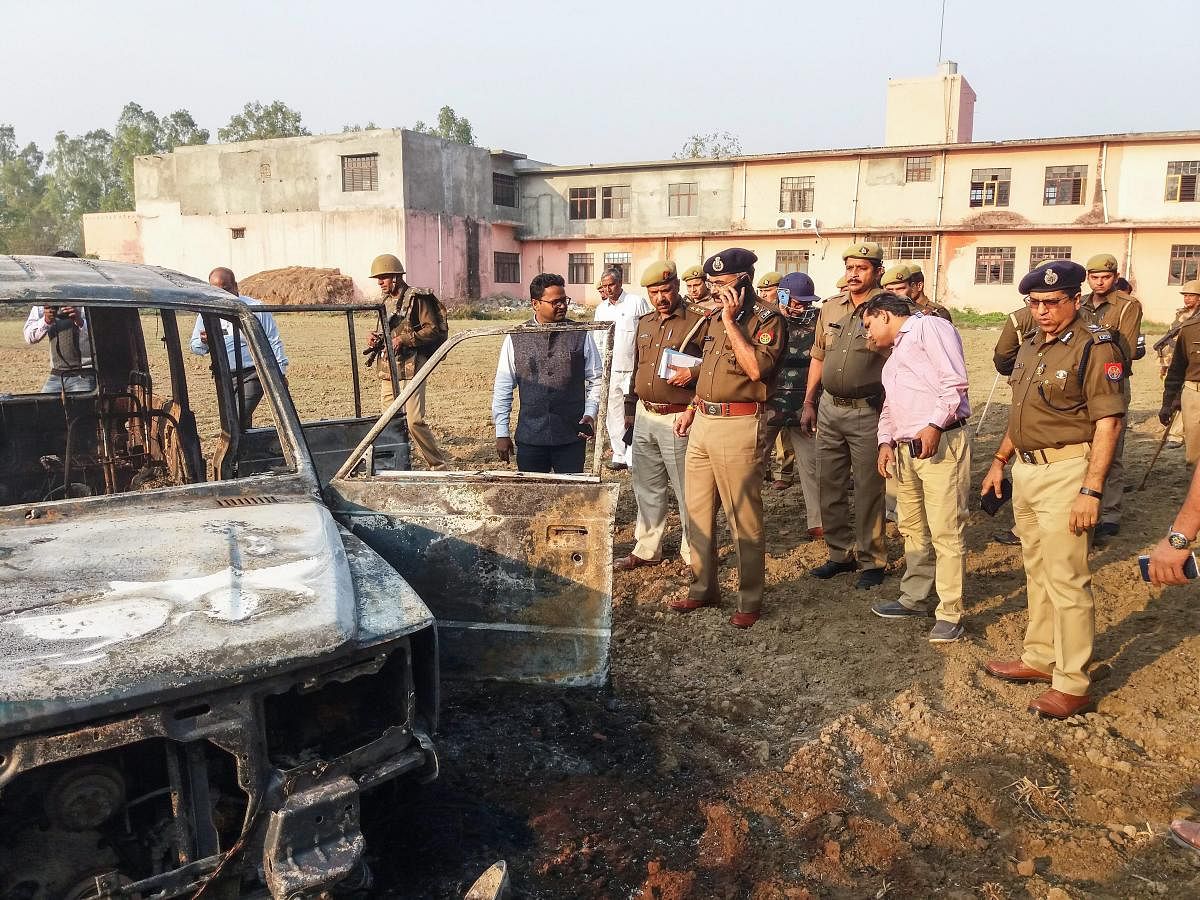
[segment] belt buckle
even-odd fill
[[[716,417],[721,415],[721,404],[711,403],[707,401],[703,401],[704,413],[709,416]]]
[[[1033,452],[1029,451],[1020,451],[1019,455],[1024,463],[1031,464],[1036,464],[1036,458]]]

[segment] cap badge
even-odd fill
[[[716,256],[713,261],[712,266],[713,271],[717,272],[721,272],[724,267],[724,262],[720,256]]]
[[[1059,276],[1053,269],[1048,269],[1044,272],[1043,279],[1045,284],[1051,286],[1057,283]]]
[[[863,245],[858,248],[860,254],[865,254],[869,253],[869,248],[865,245]]]

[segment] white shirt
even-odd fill
[[[510,436],[510,422],[514,390],[516,382],[514,350],[511,335],[506,335],[500,352],[493,390],[492,413],[497,438]],[[603,365],[595,337],[596,332],[587,332],[584,344],[584,382],[585,392],[584,415],[595,419],[599,408],[603,378]]]
[[[612,372],[632,372],[634,365],[634,351],[636,340],[638,319],[651,311],[651,307],[643,297],[623,290],[616,301],[603,300],[596,309],[593,321],[614,322],[614,339],[612,359]],[[606,349],[607,332],[594,332],[602,360]]]
[[[263,328],[281,371],[286,374],[289,363],[273,316],[269,313],[254,313]],[[233,332],[232,323],[222,318],[222,328],[229,366],[232,372],[236,371],[237,363],[233,343]],[[189,346],[196,355],[207,355],[210,347],[200,339],[200,332],[204,329],[203,318],[198,314]],[[255,363],[244,341],[240,341],[241,345],[241,369],[254,369]],[[263,305],[261,300],[243,295],[239,295],[238,299],[251,306]]]
[[[44,317],[45,306],[33,306],[30,311],[23,329],[24,340],[27,344],[32,345],[44,339],[52,326],[46,323]],[[92,353],[86,311],[80,308],[80,318],[83,324],[80,330],[80,341],[81,365],[85,367],[92,365]]]

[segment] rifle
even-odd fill
[[[1183,326],[1189,323],[1200,314],[1200,309],[1186,319],[1171,326],[1167,333],[1153,345],[1153,349],[1157,352],[1161,352],[1170,342],[1174,340]]]

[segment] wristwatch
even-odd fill
[[[1178,550],[1187,550],[1191,545],[1192,541],[1183,534],[1175,531],[1170,531],[1167,536],[1167,541],[1172,548]]]

